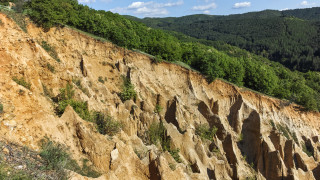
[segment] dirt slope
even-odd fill
[[[98,179],[171,179],[244,179],[248,178],[265,179],[320,179],[320,145],[319,140],[320,114],[301,111],[298,106],[240,88],[219,80],[209,83],[199,74],[174,64],[164,63],[154,64],[149,56],[120,48],[108,42],[103,43],[69,28],[53,28],[47,33],[30,23],[28,27],[28,33],[24,33],[15,23],[4,15],[0,14],[1,23],[0,28],[0,101],[4,106],[4,112],[0,116],[0,140],[11,142],[39,150],[39,141],[46,136],[67,146],[75,159],[88,158],[103,175]],[[59,95],[59,90],[74,79],[80,80],[85,93],[76,86],[76,98],[87,102],[91,110],[106,112],[124,124],[123,130],[114,137],[99,134],[93,124],[83,120],[69,106],[60,118],[54,112],[55,104],[46,95],[46,88],[54,96]],[[171,137],[171,147],[178,148],[182,163],[177,163],[168,152],[162,152],[156,145],[148,145],[143,142],[143,138],[151,123],[163,121],[167,131],[167,135]],[[122,85],[122,76],[128,77],[135,86],[137,97],[135,101],[122,102],[118,95]],[[207,124],[219,128],[212,142],[204,141],[194,132],[198,124]],[[57,62],[40,44],[44,41],[53,46],[61,62]],[[31,85],[30,90],[18,84],[11,79],[16,76],[25,78]],[[303,150],[303,146],[314,154],[310,158]],[[159,113],[154,112],[157,104],[164,109]],[[72,179],[88,179],[74,173]],[[54,67],[54,74],[48,67],[48,63]],[[104,84],[98,81],[99,77],[105,79]]]

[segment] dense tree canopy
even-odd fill
[[[220,16],[198,15],[194,15],[177,18],[150,18],[140,19],[129,17],[131,19],[145,23],[151,27],[181,32],[192,37],[214,41],[222,41],[227,43],[266,57],[274,61],[279,62],[291,69],[307,72],[309,70],[313,70],[320,71],[320,8],[312,8],[308,9],[302,9],[283,11],[279,11],[267,10],[259,12],[248,13],[239,15]]]
[[[203,73],[210,81],[216,78],[222,78],[227,80],[240,86],[245,86],[269,95],[288,99],[296,102],[311,110],[320,110],[320,76],[318,72],[313,72],[303,73],[296,71],[291,71],[280,64],[270,61],[264,57],[252,54],[242,49],[219,42],[197,40],[179,33],[162,31],[150,28],[143,24],[110,12],[98,11],[77,3],[77,0],[30,0],[25,7],[25,10],[34,21],[45,28],[49,28],[56,25],[68,25],[107,39],[118,45],[131,49],[138,49],[159,58],[170,61],[181,61],[189,65],[193,68]],[[267,51],[264,53],[271,53]]]

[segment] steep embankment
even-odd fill
[[[179,66],[167,63],[154,64],[148,56],[120,48],[110,43],[101,42],[68,28],[52,28],[49,32],[44,32],[32,24],[28,25],[28,34],[24,33],[13,21],[0,14],[1,21],[0,30],[0,100],[4,107],[4,112],[0,116],[0,140],[11,142],[39,150],[39,141],[46,136],[52,140],[66,145],[75,159],[87,158],[103,174],[100,179],[161,179],[244,179],[252,177],[259,179],[280,179],[284,177],[291,179],[320,179],[319,152],[320,113],[302,112],[298,106],[252,92],[218,80],[210,84],[199,74]],[[60,118],[55,113],[55,103],[45,95],[58,96],[59,89],[76,79],[81,81],[82,91],[75,85],[75,98],[87,102],[90,109],[107,113],[124,124],[123,131],[112,137],[99,134],[92,123],[82,120],[69,106]],[[167,134],[171,139],[171,147],[180,150],[181,163],[177,163],[169,152],[162,152],[160,145],[148,145],[142,142],[151,123],[163,121]],[[122,85],[122,76],[129,78],[134,85],[137,93],[136,99],[122,102],[118,95]],[[194,131],[199,124],[207,124],[218,128],[216,135],[211,141],[202,140]],[[57,62],[39,44],[44,41],[55,49],[61,62]],[[23,78],[32,84],[30,90],[23,87],[11,79],[15,76]],[[158,114],[154,112],[157,105],[163,108]],[[304,151],[310,151],[314,156],[309,157]],[[85,178],[74,174],[73,179]],[[98,80],[101,76],[104,82]]]

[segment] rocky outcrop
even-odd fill
[[[28,27],[28,33],[24,33],[15,23],[0,13],[0,18],[3,23],[0,27],[0,99],[5,111],[0,115],[0,135],[1,139],[39,150],[39,141],[45,137],[66,145],[76,160],[87,158],[102,174],[99,179],[168,179],[246,179],[250,178],[263,179],[319,179],[320,145],[319,141],[320,113],[300,111],[295,104],[284,106],[281,100],[258,94],[247,89],[236,87],[219,79],[209,84],[201,74],[174,64],[166,62],[155,64],[150,56],[118,47],[108,42],[99,41],[66,27],[62,28],[53,28],[46,32],[30,23]],[[94,123],[82,120],[70,106],[60,118],[55,113],[56,104],[50,97],[56,97],[67,82],[74,85],[76,99],[87,102],[90,110],[105,112],[124,124],[121,132],[112,137],[98,133]],[[159,144],[151,145],[146,140],[146,133],[152,123],[161,122],[165,125],[171,148],[180,151],[174,152],[182,159],[178,163],[168,151],[163,151]],[[122,102],[118,94],[122,91],[123,77],[129,78],[138,96],[133,100]],[[196,128],[203,124],[218,128],[215,136],[209,140],[201,138],[196,132]],[[61,62],[57,62],[39,45],[43,40],[55,48]],[[22,77],[32,85],[30,89],[23,87],[12,80],[13,76]],[[73,179],[89,179],[78,174],[71,172]],[[55,71],[48,70],[48,64],[54,66]]]

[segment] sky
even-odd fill
[[[259,11],[267,9],[281,10],[303,8],[320,7],[320,0],[250,0],[183,0],[77,0],[82,4],[86,5],[97,10],[102,10],[109,11],[123,15],[130,15],[135,16],[140,18],[149,17],[179,17],[187,15],[196,14],[224,15],[244,13],[246,12]]]

